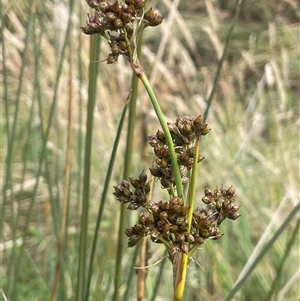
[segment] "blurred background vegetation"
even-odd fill
[[[205,185],[211,188],[232,185],[237,190],[241,216],[236,222],[224,222],[223,239],[208,242],[197,253],[188,270],[186,300],[225,300],[237,280],[252,265],[252,272],[232,298],[234,300],[298,300],[300,295],[299,244],[299,213],[292,213],[299,209],[299,94],[300,90],[299,29],[299,3],[295,0],[245,0],[233,33],[207,121],[212,129],[211,133],[202,140],[201,153],[206,158],[199,166],[198,184],[199,206]],[[1,184],[3,188],[1,214],[1,297],[5,300],[50,300],[57,258],[57,243],[60,229],[64,180],[69,103],[72,98],[72,132],[68,215],[62,271],[56,300],[74,300],[76,291],[85,140],[90,38],[81,33],[79,28],[86,22],[88,7],[84,1],[62,0],[40,0],[14,1],[2,0],[1,73]],[[152,0],[148,5],[159,9],[165,18],[163,24],[155,29],[145,29],[142,62],[167,119],[172,122],[179,115],[195,115],[204,114],[230,25],[236,10],[237,1],[193,0],[180,2],[175,14],[170,14],[171,0],[156,1]],[[103,41],[98,64],[97,101],[95,106],[91,164],[91,182],[88,238],[86,248],[89,253],[104,182],[118,123],[127,96],[130,90],[132,72],[128,63],[121,57],[116,64],[107,65],[105,60],[110,50]],[[90,300],[110,300],[113,292],[114,265],[120,204],[112,197],[113,185],[119,184],[123,170],[123,155],[126,144],[126,133],[124,129],[121,140],[102,220],[91,287]],[[141,132],[154,134],[159,126],[145,90],[140,86],[137,108],[137,124],[135,132],[132,175],[137,176],[146,167],[141,163],[143,144]],[[172,293],[172,265],[166,261],[155,300],[169,300]],[[150,301],[156,284],[160,263],[148,269],[146,299]],[[121,298],[126,286],[126,276],[130,270],[133,250],[128,249],[124,252]],[[164,248],[154,244],[149,265],[162,259]],[[128,300],[135,300],[135,286],[133,282]],[[136,222],[136,215],[128,213],[128,225]],[[156,199],[165,197],[158,188],[153,192]],[[152,153],[147,148],[147,160],[151,165]],[[252,263],[262,251],[258,264]]]

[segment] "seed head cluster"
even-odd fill
[[[135,210],[142,206],[145,206],[147,201],[147,196],[150,191],[150,184],[147,180],[147,176],[143,171],[138,178],[129,177],[129,181],[122,180],[120,185],[114,186],[115,192],[113,193],[120,202],[125,204],[130,203],[126,209]],[[131,191],[130,187],[133,187],[135,191]]]
[[[135,210],[141,207],[147,209],[139,214],[138,223],[131,227],[126,229],[125,233],[129,238],[128,247],[134,247],[142,237],[149,236],[154,243],[163,243],[168,246],[171,253],[182,252],[188,254],[189,250],[195,245],[201,245],[208,239],[220,239],[223,235],[220,231],[219,226],[226,218],[234,220],[240,216],[237,212],[240,207],[234,204],[236,197],[235,190],[231,187],[227,189],[223,187],[220,189],[216,188],[213,193],[207,188],[205,188],[205,196],[201,199],[205,206],[196,208],[193,213],[191,228],[189,232],[187,220],[189,208],[185,206],[182,199],[176,196],[167,201],[162,201],[156,202],[151,200],[147,202],[147,196],[150,192],[150,188],[146,175],[143,171],[138,178],[130,178],[129,181],[122,180],[121,184],[114,187],[115,191],[114,194],[121,203],[129,203],[128,209]]]
[[[136,210],[141,207],[146,209],[139,214],[138,223],[131,227],[126,229],[125,233],[129,238],[128,247],[134,247],[142,237],[149,236],[154,243],[164,243],[167,247],[171,256],[178,252],[182,252],[188,254],[190,250],[196,246],[203,244],[208,239],[218,239],[223,236],[219,228],[221,224],[226,218],[234,220],[241,216],[238,214],[239,206],[235,205],[236,193],[232,187],[218,189],[217,187],[213,192],[206,187],[202,199],[203,206],[195,209],[192,215],[192,220],[190,228],[188,222],[189,206],[185,205],[182,198],[178,196],[173,196],[170,192],[170,198],[167,202],[161,200],[157,202],[149,199],[150,187],[150,183],[147,179],[147,176],[143,171],[138,178],[129,177],[128,181],[123,179],[120,185],[114,186],[115,191],[114,194],[121,203],[128,204],[128,209],[132,210]],[[198,135],[205,135],[210,131],[207,124],[202,123],[201,115],[195,118],[185,117],[178,117],[174,123],[169,123],[168,125],[176,151],[178,161],[182,171],[190,169],[192,167],[194,155],[194,142]],[[149,137],[149,143],[154,149],[156,155],[156,159],[157,168],[150,169],[151,174],[155,177],[161,180],[162,186],[167,187],[174,184],[172,168],[165,137],[161,131],[157,131],[156,135]],[[197,162],[203,160],[200,155]],[[181,175],[184,182],[185,176]]]
[[[156,26],[162,23],[163,19],[159,11],[151,8],[145,11],[144,10],[148,0],[126,0],[123,2],[117,0],[113,2],[98,0],[86,0],[87,4],[94,9],[94,15],[92,16],[88,15],[88,19],[85,25],[81,27],[82,32],[89,35],[99,34],[107,40],[111,48],[111,52],[106,60],[108,64],[115,63],[118,59],[119,55],[124,55],[130,62],[132,53],[133,40],[136,28],[133,24],[135,20],[138,21],[139,28],[144,28],[148,26]]]
[[[188,180],[186,176],[185,177],[186,170],[190,170],[193,164],[195,151],[194,142],[199,135],[204,135],[208,134],[210,130],[207,124],[202,122],[202,118],[200,114],[198,117],[192,118],[188,116],[178,117],[174,123],[169,122],[168,126],[173,142],[181,174],[182,182],[184,185]],[[164,133],[158,130],[156,134],[148,137],[148,142],[153,149],[156,156],[155,161],[156,167],[150,169],[151,174],[155,177],[159,178],[163,187],[165,188],[169,188],[175,184],[175,180],[168,148]],[[198,157],[198,162],[202,161],[205,158],[200,155]]]

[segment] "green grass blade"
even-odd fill
[[[4,38],[4,33],[3,29],[5,28],[5,20],[2,16],[1,21],[2,29],[0,33],[0,35],[2,43],[2,61],[3,67],[2,71],[3,79],[2,91],[4,99],[5,107],[5,112],[6,122],[5,126],[6,126],[7,139],[9,142],[10,133],[9,114],[9,110],[8,89],[8,78],[7,69],[6,48],[6,42]],[[3,17],[3,4],[1,0],[0,5],[0,12]],[[3,134],[2,131],[1,134]]]
[[[225,46],[223,52],[222,57],[221,57],[217,67],[217,71],[215,76],[212,90],[207,101],[207,105],[203,118],[204,121],[206,121],[212,101],[219,83],[219,80],[223,64],[227,56],[227,52],[228,48],[236,22],[240,13],[240,11],[243,0],[237,0],[237,7],[234,18],[232,22],[226,39]]]
[[[234,286],[230,293],[226,298],[225,301],[227,301],[232,300],[232,299],[237,291],[238,291],[255,268],[261,261],[264,256],[268,251],[270,248],[279,237],[285,229],[290,223],[296,214],[299,212],[300,208],[300,203],[296,206],[295,206],[288,216],[286,218],[280,227],[269,240],[253,262],[251,266],[250,266],[245,274]]]
[[[54,282],[51,294],[50,301],[54,301],[56,296],[59,284],[59,280],[64,278],[65,274],[64,271],[63,256],[65,251],[66,229],[67,219],[67,215],[69,204],[69,192],[71,161],[71,145],[72,137],[73,115],[73,68],[72,53],[73,52],[69,51],[69,97],[68,104],[69,102],[68,111],[68,120],[66,148],[66,153],[64,169],[64,182],[62,202],[61,211],[61,219],[60,232],[57,245],[57,260],[55,272]],[[70,49],[72,49],[72,40],[70,40]]]
[[[77,139],[78,143],[77,144],[77,160],[78,170],[82,171],[83,167],[83,157],[82,152],[84,139],[83,138],[83,114],[84,110],[83,105],[83,98],[82,93],[84,77],[83,74],[84,65],[82,59],[82,53],[83,45],[82,41],[83,37],[81,32],[79,33],[78,42],[77,63],[78,77],[78,81],[79,89],[78,87],[79,109],[78,120],[77,122],[79,127]],[[75,217],[79,219],[79,210],[81,202],[82,188],[82,179],[81,172],[78,172],[76,177],[77,185],[77,189],[76,193],[78,198],[77,203]],[[79,6],[79,13],[78,11],[79,19],[79,23],[82,24],[81,6]]]
[[[129,104],[129,108],[128,125],[126,143],[126,147],[124,159],[124,165],[123,178],[126,179],[130,175],[133,147],[134,132],[136,123],[136,108],[138,93],[138,78],[132,73],[131,86],[131,95]],[[126,215],[126,210],[125,206],[121,204],[120,211],[120,220],[118,232],[118,241],[116,258],[116,262],[114,280],[114,291],[112,299],[114,301],[119,301],[119,289],[121,281],[122,261],[124,245],[124,235]],[[143,37],[142,33],[138,42],[136,51],[138,56],[140,56]]]
[[[33,25],[34,20],[34,16],[32,6],[33,0],[29,1],[30,12],[29,10],[28,20],[26,28],[26,32],[24,44],[24,48],[21,55],[22,63],[20,71],[17,91],[15,103],[15,108],[12,128],[10,133],[9,130],[9,124],[7,130],[7,141],[8,139],[7,147],[6,168],[6,172],[4,185],[3,190],[4,194],[3,195],[3,203],[6,203],[6,191],[9,187],[9,185],[12,185],[11,181],[12,173],[13,153],[14,141],[15,143],[16,128],[19,114],[20,104],[20,97],[22,92],[24,72],[26,64],[26,59],[25,57],[28,52],[29,42],[32,30],[31,29]],[[6,110],[8,110],[9,102],[8,98],[6,99],[7,103]],[[2,47],[5,47],[5,41],[3,40]],[[4,56],[5,54],[5,48],[4,50]],[[5,90],[7,94],[7,89],[5,89]],[[1,19],[4,20],[4,18]],[[7,117],[8,119],[8,114]]]
[[[133,268],[137,261],[138,256],[140,248],[140,244],[138,244],[135,249],[134,252],[133,257],[132,255],[131,265],[129,265],[130,269],[129,268],[129,272],[126,283],[126,290],[125,292],[122,300],[125,301],[130,301],[129,297],[130,297],[129,295],[132,290],[132,280],[133,276],[136,272],[137,271]]]
[[[126,148],[125,152],[123,178],[126,179],[130,174],[132,156],[134,131],[136,122],[136,106],[138,91],[138,79],[133,73],[132,78],[132,90],[129,105],[128,129],[126,141]],[[115,273],[114,284],[114,288],[113,301],[119,301],[119,289],[121,281],[121,273],[122,269],[121,265],[122,261],[124,245],[124,234],[126,215],[126,207],[120,203],[120,220],[118,234],[118,241],[116,259]]]
[[[124,123],[128,105],[128,101],[126,101],[125,105],[122,112],[117,131],[117,134],[114,143],[112,152],[109,163],[108,169],[105,177],[105,181],[99,208],[98,214],[94,236],[91,253],[89,260],[90,260],[88,275],[87,286],[87,290],[85,300],[88,301],[89,295],[90,285],[92,277],[93,269],[94,258],[95,256],[98,238],[98,232],[99,234],[104,208],[106,203],[106,199],[109,188],[111,177],[116,156]]]
[[[15,143],[16,128],[18,119],[20,104],[20,98],[23,85],[23,79],[26,62],[25,56],[28,51],[30,35],[31,30],[34,20],[34,15],[32,9],[30,9],[26,30],[25,42],[24,43],[24,48],[22,52],[22,63],[19,78],[20,78],[18,86],[16,98],[15,103],[15,109],[13,123],[11,133],[9,133],[9,124],[7,130],[7,147],[6,168],[6,172],[4,185],[3,190],[3,204],[7,203],[6,192],[12,184],[12,173],[13,153],[14,141]],[[10,255],[11,260],[8,266],[7,273],[7,279],[9,279],[6,288],[8,296],[11,294],[16,294],[14,287],[17,283],[11,280],[17,269],[16,260],[15,261],[16,252],[16,248],[15,241],[16,237],[15,226],[17,223],[18,217],[18,213],[16,217],[12,216],[13,229],[13,248],[11,256]],[[11,212],[14,213],[13,206],[13,201],[11,201]],[[3,221],[5,217],[4,214],[5,210],[2,210],[2,215]],[[9,106],[8,102],[7,104],[7,111]],[[3,46],[5,43],[3,39]],[[32,4],[32,0],[30,6],[30,8]],[[10,188],[12,192],[12,187],[10,187]],[[7,103],[9,100],[7,99]]]
[[[54,91],[53,102],[50,111],[47,128],[46,132],[44,136],[43,144],[40,158],[36,173],[36,182],[33,190],[32,197],[26,217],[25,224],[25,230],[23,236],[23,242],[20,248],[19,253],[19,262],[21,260],[25,246],[25,238],[28,233],[28,228],[35,201],[36,196],[39,183],[39,178],[41,174],[43,163],[46,156],[46,146],[49,136],[56,105],[58,94],[59,82],[61,77],[64,58],[66,48],[68,44],[67,37],[69,37],[69,33],[71,28],[71,19],[74,1],[75,0],[70,0],[70,12],[66,34],[66,38],[63,45],[62,52],[58,69],[56,77],[56,85]],[[12,299],[15,299],[15,295],[18,291],[17,286],[19,282],[15,281],[13,283],[13,294]],[[20,265],[17,265],[16,271],[13,276],[17,278],[20,270]]]
[[[85,294],[86,286],[86,257],[87,239],[88,217],[90,182],[91,159],[92,147],[92,136],[94,124],[93,125],[94,115],[94,110],[97,93],[98,64],[95,62],[98,60],[100,52],[100,42],[101,40],[99,35],[90,36],[90,57],[89,76],[88,99],[87,124],[87,128],[85,146],[84,173],[83,191],[82,200],[81,226],[80,233],[79,255],[78,272],[78,276],[76,292],[76,300],[79,301],[84,300],[86,293]]]
[[[295,243],[296,238],[297,240],[297,235],[299,235],[300,219],[298,219],[298,221],[290,238],[288,242],[285,250],[283,254],[285,255],[282,258],[276,271],[276,277],[273,282],[271,287],[267,298],[266,299],[267,301],[271,301],[272,300],[272,296],[276,295],[278,292],[277,288],[279,287],[278,283],[282,274],[283,267],[287,259],[291,252],[292,248]]]
[[[14,271],[16,270],[18,261],[16,260],[17,256],[17,247],[16,243],[17,235],[17,227],[19,220],[20,212],[20,208],[18,211],[15,217],[13,211],[11,208],[12,215],[11,219],[12,225],[12,235],[13,245],[10,256],[10,261],[8,265],[8,270],[7,275],[8,279],[12,279],[14,278]],[[31,134],[32,126],[32,122],[34,114],[34,101],[32,101],[27,127],[27,131],[28,135],[27,142],[24,148],[23,155],[24,155],[23,159],[23,163],[24,163],[22,172],[21,181],[21,186],[20,193],[18,197],[18,202],[21,202],[21,198],[23,194],[24,187],[25,176],[27,169],[28,158],[29,152],[28,150],[29,146],[29,142]],[[35,78],[33,86],[34,87],[33,91],[35,92],[35,88],[37,83],[37,76],[35,76]],[[9,280],[8,280],[8,284],[11,283],[9,282],[14,283],[13,281]],[[11,205],[15,204],[14,203],[11,199]],[[34,99],[34,96],[31,98]],[[9,292],[9,288],[8,286],[8,290]]]

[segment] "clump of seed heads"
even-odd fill
[[[202,199],[203,206],[195,209],[192,215],[191,227],[189,229],[188,220],[189,207],[185,205],[182,198],[172,193],[176,187],[174,179],[170,157],[163,132],[159,131],[155,135],[149,136],[148,142],[154,148],[156,168],[150,168],[150,172],[155,178],[159,179],[163,188],[167,188],[171,199],[165,201],[161,200],[159,201],[149,200],[148,195],[150,192],[150,181],[147,181],[147,176],[144,171],[136,178],[130,177],[128,181],[123,179],[120,184],[114,187],[115,191],[114,194],[121,203],[128,204],[128,209],[132,210],[136,210],[141,207],[146,209],[139,214],[138,223],[131,227],[126,229],[125,233],[129,238],[128,247],[132,247],[136,245],[142,237],[149,236],[154,243],[165,243],[171,257],[178,252],[189,254],[189,251],[202,244],[209,239],[220,239],[223,235],[220,230],[220,225],[226,218],[234,220],[240,216],[238,212],[240,207],[235,204],[236,196],[235,190],[231,187],[227,188],[221,187],[221,189],[217,188],[213,191],[206,187]],[[182,177],[182,182],[186,183],[188,180],[186,172],[191,169],[194,159],[194,144],[198,136],[208,134],[210,130],[207,124],[203,123],[200,115],[194,118],[185,117],[178,117],[174,123],[168,123],[169,128],[176,151],[177,158]],[[203,157],[199,155],[197,162],[202,161]]]
[[[111,51],[107,59],[108,64],[115,63],[118,59],[119,55],[123,56],[131,62],[134,51],[137,36],[139,32],[148,26],[154,27],[162,23],[163,19],[159,11],[152,8],[144,10],[147,0],[125,0],[125,2],[121,2],[117,0],[113,2],[96,0],[86,0],[87,4],[94,9],[94,13],[91,17],[89,14],[85,25],[81,27],[82,32],[89,35],[98,34],[102,36],[108,41]]]

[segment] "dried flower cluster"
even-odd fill
[[[189,232],[187,221],[189,208],[185,206],[182,199],[178,197],[172,197],[168,202],[161,201],[157,202],[151,201],[147,201],[147,194],[150,192],[146,174],[142,172],[138,179],[132,178],[128,181],[122,180],[121,184],[114,187],[115,191],[114,194],[119,201],[123,203],[129,203],[128,209],[135,210],[143,206],[147,211],[141,212],[139,216],[139,220],[137,224],[125,230],[125,234],[129,237],[128,247],[134,247],[142,237],[149,236],[154,243],[165,243],[168,247],[172,255],[178,252],[188,253],[195,244],[202,245],[206,239],[218,239],[223,235],[220,231],[219,226],[226,218],[234,220],[240,216],[237,211],[240,207],[234,204],[236,197],[235,190],[231,187],[227,189],[226,188],[216,189],[212,192],[207,188],[205,188],[205,195],[202,200],[204,207],[194,209],[191,229]],[[131,185],[134,189],[134,192],[131,191]]]
[[[134,210],[138,209],[140,207],[145,205],[147,201],[147,195],[149,194],[150,190],[150,184],[147,180],[147,176],[143,171],[138,178],[129,177],[129,182],[123,179],[120,185],[116,186],[114,186],[115,191],[114,194],[118,200],[122,203],[129,203],[129,205],[127,209]],[[135,189],[133,193],[130,189],[130,185],[131,186]]]
[[[170,200],[156,202],[152,200],[148,200],[148,195],[150,191],[150,184],[145,173],[143,171],[138,178],[129,177],[129,181],[123,180],[120,185],[114,187],[115,191],[114,194],[121,203],[128,203],[128,209],[135,210],[142,206],[146,211],[140,213],[138,223],[131,227],[126,229],[125,233],[129,238],[128,247],[134,247],[142,237],[149,236],[154,243],[165,243],[171,257],[178,252],[182,252],[188,254],[190,250],[196,246],[203,244],[208,239],[218,239],[223,235],[220,231],[219,226],[226,218],[234,220],[240,216],[237,211],[239,210],[239,206],[235,205],[236,196],[235,191],[232,187],[226,189],[222,187],[221,189],[216,188],[213,192],[206,188],[202,200],[204,204],[202,208],[197,208],[193,211],[191,226],[188,225],[188,220],[189,206],[185,205],[181,197],[171,195]],[[202,123],[202,118],[199,116],[195,118],[185,117],[178,117],[175,123],[168,124],[176,151],[178,161],[182,169],[190,169],[194,158],[193,154],[194,142],[198,135],[205,135],[210,131],[207,124]],[[164,135],[160,130],[156,135],[149,137],[149,143],[154,149],[155,154],[158,167],[150,170],[153,176],[160,179],[163,186],[174,185],[172,168]],[[199,155],[198,162],[203,159]],[[184,174],[181,178],[185,179]]]
[[[106,38],[111,48],[111,53],[107,59],[107,63],[112,63],[118,60],[119,55],[124,55],[130,62],[131,60],[133,50],[132,47],[137,42],[132,40],[136,38],[138,28],[139,29],[143,29],[148,26],[156,26],[162,23],[163,18],[159,12],[150,8],[144,12],[144,8],[148,0],[125,0],[125,3],[117,0],[111,4],[109,1],[93,0],[86,0],[89,6],[95,10],[94,15],[92,16],[88,15],[88,19],[85,25],[80,28],[86,34],[90,35],[95,34],[99,34]],[[138,26],[133,25],[134,21],[137,21]]]
[[[174,123],[168,123],[168,127],[171,134],[182,178],[182,182],[186,183],[188,179],[185,175],[186,170],[190,170],[193,164],[195,148],[194,147],[194,142],[199,135],[204,135],[208,134],[210,130],[207,124],[203,123],[201,115],[193,118],[189,117],[190,116],[178,117]],[[149,169],[152,175],[160,179],[161,183],[164,188],[168,188],[175,184],[175,182],[169,152],[164,133],[158,130],[156,135],[150,136],[148,139],[149,144],[153,147],[156,157],[155,159],[156,167]],[[199,155],[198,162],[204,159]]]

